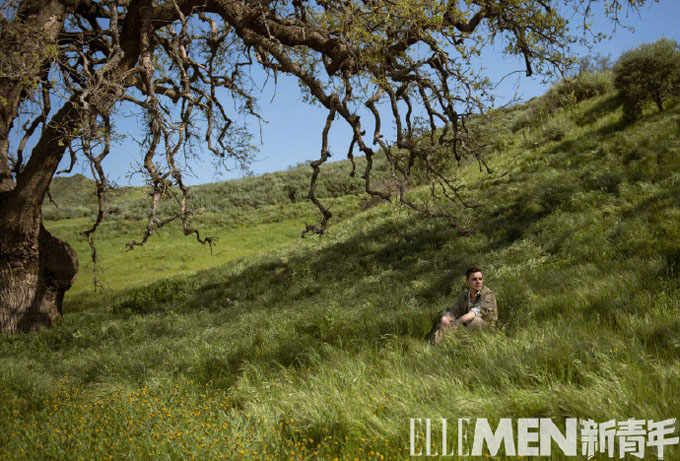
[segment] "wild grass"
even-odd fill
[[[568,122],[560,137],[537,136],[537,145],[526,146],[527,127],[506,134],[501,149],[489,159],[495,174],[480,174],[470,165],[465,185],[470,198],[483,206],[464,216],[476,233],[463,238],[448,226],[387,203],[362,211],[356,196],[338,200],[342,217],[322,239],[298,239],[306,210],[294,208],[281,222],[242,210],[239,218],[224,223],[219,215],[207,215],[201,225],[221,238],[213,256],[172,228],[151,239],[148,248],[125,254],[119,242],[140,231],[139,222],[115,222],[98,237],[109,292],[92,295],[85,273],[65,302],[63,321],[56,327],[21,336],[0,337],[0,420],[6,422],[0,434],[0,457],[10,459],[195,458],[276,459],[405,459],[409,457],[409,418],[490,418],[551,417],[559,425],[567,416],[597,420],[669,419],[680,415],[680,266],[680,112],[676,106],[659,115],[652,107],[639,122],[623,125],[609,93],[552,112],[551,117]],[[455,331],[434,349],[425,342],[426,334],[463,285],[465,268],[472,262],[481,266],[499,301],[499,327],[494,332]],[[79,222],[68,220],[50,224],[56,234],[74,240]],[[680,457],[678,445],[666,449],[666,460]],[[82,262],[87,247],[75,240]]]

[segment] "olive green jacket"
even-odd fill
[[[473,307],[480,306],[481,318],[483,325],[489,324],[493,326],[498,318],[497,309],[497,305],[494,293],[487,286],[482,286],[482,288],[477,294],[473,302]],[[465,289],[460,293],[451,310],[454,318],[458,318],[466,313],[470,310],[468,300],[469,302],[469,290]]]

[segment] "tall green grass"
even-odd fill
[[[564,128],[558,137],[542,124],[507,130],[490,161],[495,174],[481,174],[469,164],[465,184],[469,198],[483,206],[463,216],[476,233],[463,238],[444,223],[421,217],[388,203],[363,211],[356,196],[339,200],[342,217],[323,238],[299,240],[295,223],[310,218],[296,204],[281,222],[243,209],[233,226],[216,215],[205,216],[205,228],[221,237],[215,255],[180,236],[179,229],[169,229],[150,240],[148,248],[125,254],[117,242],[140,226],[122,221],[103,229],[100,239],[103,266],[112,286],[105,296],[90,294],[86,284],[76,286],[65,304],[65,317],[56,328],[0,339],[0,421],[7,421],[0,435],[0,457],[12,459],[116,458],[355,459],[407,459],[409,447],[409,418],[488,418],[551,417],[558,423],[566,417],[625,420],[631,418],[660,420],[680,416],[680,288],[677,275],[680,268],[680,111],[676,106],[659,115],[652,108],[639,123],[621,124],[620,110],[608,93],[554,110],[550,115]],[[426,334],[463,285],[465,268],[472,263],[480,265],[499,302],[499,326],[495,332],[458,330],[433,349],[425,341]],[[74,238],[76,221],[60,221],[51,228],[57,235]],[[666,460],[680,457],[677,446],[666,449]],[[75,244],[82,261],[85,245]]]

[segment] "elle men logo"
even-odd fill
[[[410,418],[410,456],[468,456],[497,455],[502,443],[505,456],[550,456],[559,452],[565,456],[582,456],[589,459],[604,452],[609,457],[623,458],[628,455],[643,459],[647,448],[650,455],[664,460],[664,447],[679,444],[680,437],[674,437],[676,418],[659,421],[630,418],[624,421],[610,420],[602,423],[568,417],[564,421],[564,432],[549,418],[520,418],[515,421],[509,418],[501,418],[494,431],[486,418],[475,419],[474,426],[469,418],[460,418],[452,425],[444,418],[434,421],[429,418]]]

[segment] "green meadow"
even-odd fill
[[[81,262],[77,283],[65,296],[63,320],[52,328],[0,339],[0,459],[405,459],[410,450],[410,418],[489,419],[494,428],[500,418],[550,418],[563,429],[565,418],[624,421],[630,418],[660,421],[680,417],[680,106],[670,100],[661,114],[653,103],[645,107],[641,120],[624,123],[609,72],[585,75],[574,86],[558,85],[543,97],[494,113],[489,128],[488,163],[494,173],[481,173],[476,163],[463,164],[464,197],[479,207],[470,210],[452,209],[473,232],[463,237],[445,222],[428,218],[391,203],[375,203],[360,194],[361,186],[345,182],[351,167],[345,162],[329,165],[322,195],[337,216],[325,236],[300,239],[304,224],[318,219],[316,209],[305,201],[304,178],[312,170],[302,166],[268,176],[198,187],[191,205],[205,209],[194,221],[203,234],[219,237],[212,252],[171,225],[154,233],[145,247],[125,252],[125,242],[143,236],[145,196],[141,189],[123,188],[113,191],[109,218],[95,235],[102,289],[94,293],[89,248],[81,233],[93,221],[94,200],[81,198],[65,178],[52,195],[58,206],[45,203],[46,228],[73,245]],[[464,285],[464,270],[471,264],[480,265],[499,302],[499,323],[495,331],[456,330],[433,349],[426,340],[427,333]],[[409,191],[414,200],[424,200],[429,192],[425,184]],[[665,448],[665,459],[680,459],[680,444]],[[441,451],[441,434],[433,433],[432,452]],[[416,434],[417,450],[424,450],[423,425]],[[648,447],[644,459],[657,459]],[[453,427],[449,443],[457,441]]]

